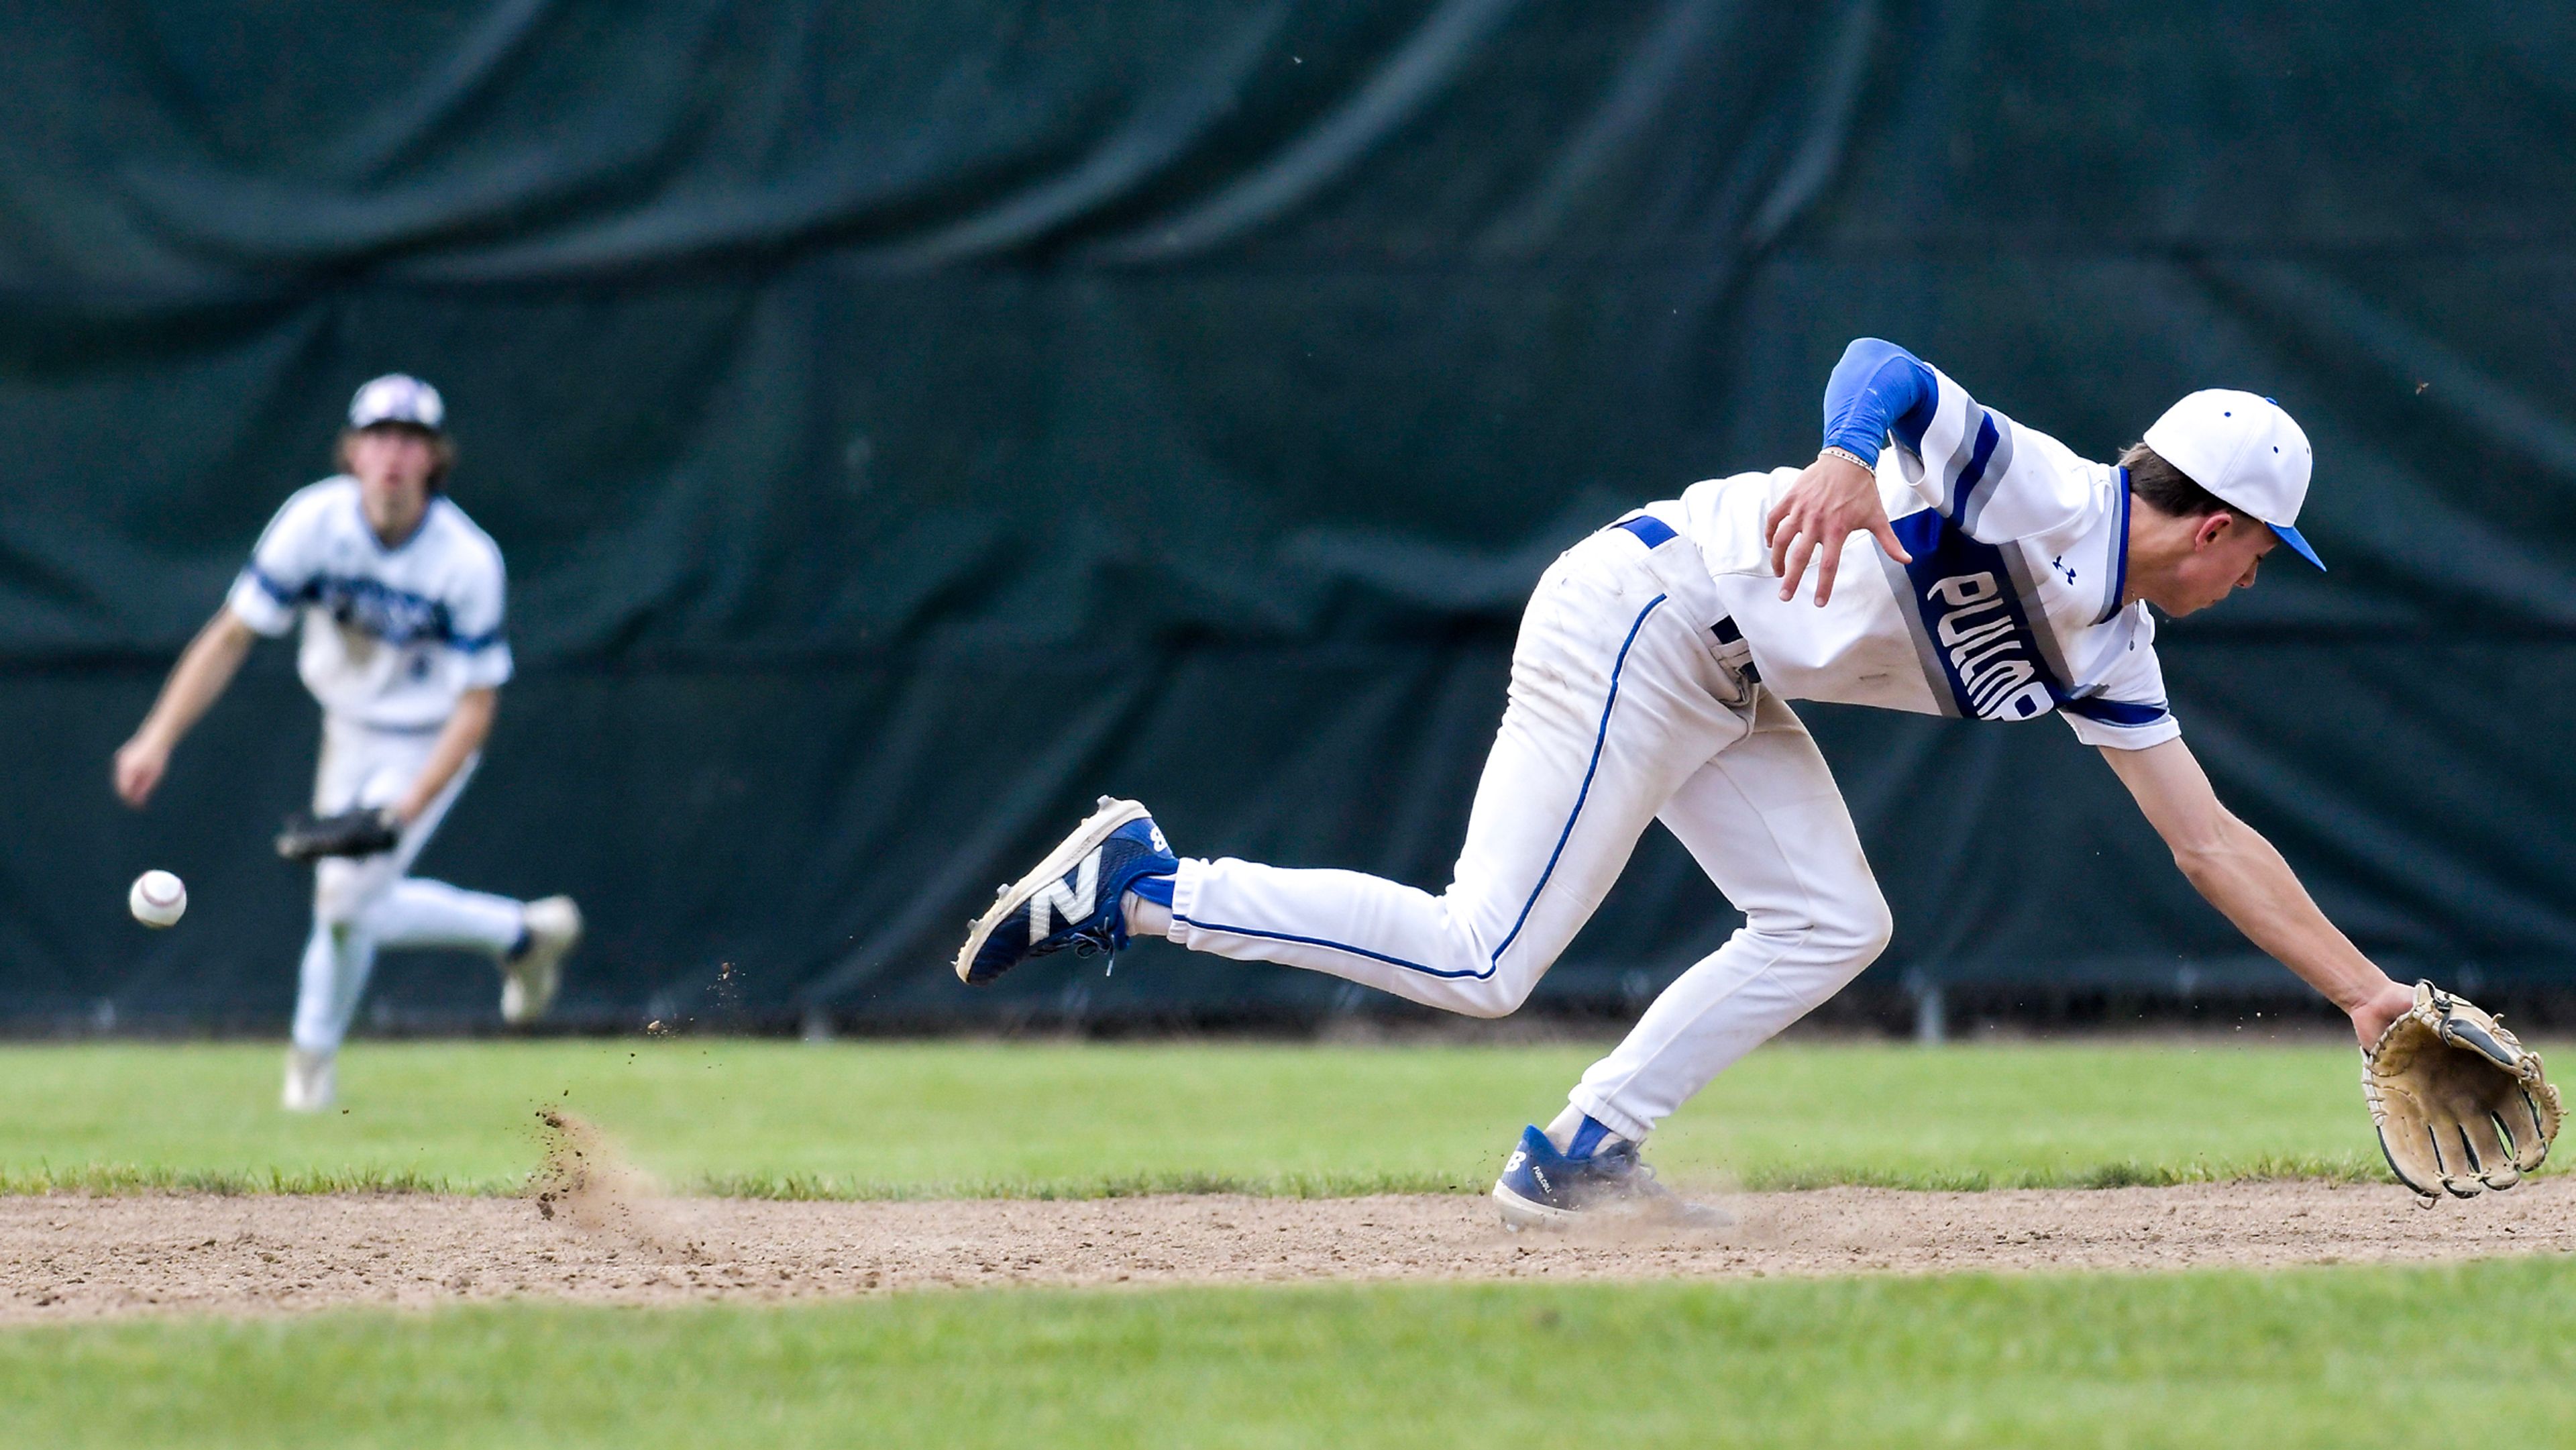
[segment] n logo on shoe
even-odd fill
[[[1049,915],[1051,910],[1066,926],[1075,925],[1092,915],[1095,908],[1102,851],[1095,850],[1084,858],[1075,872],[1067,878],[1050,882],[1035,893],[1030,902],[1029,941],[1035,944],[1050,935]]]

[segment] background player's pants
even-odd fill
[[[476,769],[471,759],[425,812],[405,830],[395,850],[366,858],[326,858],[316,864],[314,925],[303,955],[292,1035],[295,1046],[313,1052],[333,1052],[346,1033],[380,947],[459,947],[501,954],[516,944],[523,927],[520,902],[405,875]],[[393,803],[416,780],[436,740],[436,731],[396,733],[327,717],[312,807],[317,815]]]
[[[1569,1100],[1623,1136],[1641,1138],[1723,1068],[1839,990],[1884,948],[1890,919],[1830,771],[1797,717],[1768,691],[1747,689],[1718,659],[1710,626],[1723,612],[1694,546],[1677,537],[1652,550],[1627,530],[1610,529],[1581,542],[1547,570],[1527,610],[1516,645],[1506,712],[1478,789],[1452,885],[1440,896],[1352,871],[1282,869],[1234,860],[1183,860],[1175,881],[1171,939],[1195,950],[1315,969],[1448,1010],[1489,1018],[1514,1011],[1602,901],[1650,819],[1662,819],[1747,919],[1744,928],[1665,989],[1618,1048],[1590,1069]]]

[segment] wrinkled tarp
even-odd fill
[[[2560,972],[2574,946],[2559,711],[2576,636],[2576,378],[2563,343],[2576,310],[2575,38],[2538,4],[2252,13],[2233,7],[1660,4],[574,5],[512,0],[438,7],[160,5],[0,21],[0,735],[0,1004],[16,1015],[278,1011],[289,988],[302,888],[259,844],[309,768],[310,710],[267,658],[181,753],[167,799],[135,818],[108,800],[103,764],[284,493],[319,472],[347,392],[377,370],[417,370],[447,392],[464,453],[455,495],[508,551],[519,680],[487,768],[427,864],[476,886],[581,894],[600,928],[569,989],[579,1011],[638,1012],[735,962],[748,1006],[948,1013],[1080,988],[1098,1002],[1315,1003],[1338,983],[1145,950],[1106,981],[1051,971],[969,999],[942,973],[962,920],[1102,789],[1143,794],[1187,850],[1363,867],[1438,886],[1492,725],[1517,604],[1553,552],[1637,502],[1813,451],[1820,380],[1850,335],[1897,337],[2018,418],[2105,457],[2191,386],[2257,387],[2301,417],[2321,458],[2304,528],[2330,559],[2164,633],[2176,712],[2229,799],[2282,844],[2362,945],[2407,971]],[[2244,963],[2247,949],[2182,886],[2099,766],[2052,725],[2023,730],[1813,711],[1900,918],[1885,972],[2079,981]],[[1549,990],[1632,998],[1722,937],[1732,917],[1668,841],[1649,848]],[[144,864],[180,868],[198,889],[186,930],[143,939],[121,918],[121,883]],[[480,1004],[486,980],[388,961],[389,1000]]]

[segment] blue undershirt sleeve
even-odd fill
[[[1939,385],[1932,370],[1903,348],[1879,339],[1862,337],[1851,342],[1830,376],[1823,402],[1824,444],[1845,449],[1875,465],[1885,439],[1892,431],[1903,444],[1919,451],[1920,439],[1934,416]]]

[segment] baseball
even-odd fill
[[[137,877],[129,889],[129,909],[136,920],[150,927],[167,928],[180,920],[187,907],[187,892],[180,878],[166,870],[149,870]]]

